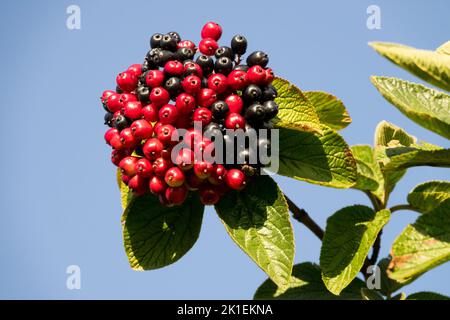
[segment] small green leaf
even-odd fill
[[[276,173],[296,179],[330,187],[341,188],[348,188],[354,185],[356,181],[356,163],[349,147],[340,135],[331,129],[323,127],[323,135],[316,135],[312,133],[286,129],[279,129],[279,169]]]
[[[449,260],[450,260],[450,200],[448,199],[440,205],[426,214],[420,216],[414,224],[408,225],[404,231],[400,234],[394,242],[391,251],[392,260],[388,268],[389,277],[401,283],[407,282],[412,280],[431,269]]]
[[[320,268],[315,264],[308,262],[294,265],[291,279],[290,279],[288,287],[283,289],[277,287],[274,282],[268,279],[258,288],[254,296],[254,299],[259,300],[280,299],[285,300],[361,300],[361,296],[360,292],[361,288],[365,287],[365,284],[361,279],[355,278],[350,285],[341,292],[339,296],[333,294],[328,291],[322,281]]]
[[[365,288],[361,288],[361,293],[363,300],[384,300],[384,299],[376,290]]]
[[[193,194],[189,195],[188,199],[180,206],[168,207],[162,206],[157,197],[151,194],[147,194],[142,196],[136,197],[130,202],[124,213],[123,221],[124,221],[123,233],[125,250],[131,266],[135,270],[148,270],[160,268],[173,263],[180,259],[194,244],[198,238],[201,226],[204,208],[197,195]]]
[[[420,212],[426,213],[434,209],[446,200],[450,198],[450,182],[446,181],[430,181],[418,185],[409,193],[408,198],[408,203]]]
[[[288,128],[310,132],[321,132],[320,121],[314,107],[299,88],[284,79],[276,77],[272,84],[277,89],[278,95],[275,100],[279,107],[278,116],[272,120],[277,128]]]
[[[442,50],[435,51],[421,50],[411,47],[399,44],[391,43],[373,42],[368,44],[375,49],[378,53],[408,71],[426,81],[445,90],[450,91],[450,56],[441,53]]]
[[[436,50],[437,53],[443,54],[450,55],[450,41],[447,41],[447,42],[443,44],[438,48]]]
[[[408,300],[450,300],[450,297],[438,293],[432,292],[418,292],[410,295],[405,299]]]
[[[390,214],[389,210],[382,210],[375,213],[371,208],[360,205],[346,207],[338,211],[328,219],[320,255],[320,263],[322,270],[322,278],[329,291],[335,294],[339,294],[357,275],[363,266],[364,261],[378,234],[382,228],[390,220]]]
[[[122,174],[120,170],[121,169],[117,169],[116,175],[119,188],[120,192],[121,202],[122,209],[125,210],[128,204],[131,200],[133,198],[133,194],[129,189],[127,185],[122,181]]]
[[[372,76],[371,81],[383,96],[387,100],[396,107],[406,116],[418,124],[450,140],[450,96],[442,92],[431,89],[419,84],[413,83],[396,78],[380,77]]]
[[[334,96],[330,94],[325,92],[315,91],[307,91],[309,92],[304,92],[304,94],[314,107],[321,123],[333,129],[338,130],[343,129],[349,125],[352,121],[342,101],[338,99]]]
[[[259,267],[280,287],[284,287],[288,284],[292,271],[295,247],[292,226],[290,221],[287,203],[281,191],[273,179],[268,176],[259,176],[251,181],[242,192],[231,191],[225,195],[216,206],[216,210],[229,235],[244,252],[252,258]]]
[[[410,146],[416,143],[417,139],[413,136],[410,135],[405,131],[399,127],[392,124],[386,121],[381,121],[377,126],[375,133],[375,147],[384,147],[399,146],[397,145],[404,146]]]

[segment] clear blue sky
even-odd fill
[[[102,90],[113,87],[116,74],[132,63],[142,62],[151,33],[178,30],[184,38],[198,40],[201,27],[208,20],[218,21],[224,28],[223,40],[242,32],[249,40],[249,50],[262,49],[270,54],[271,64],[276,73],[306,90],[325,90],[344,100],[354,123],[342,132],[350,144],[372,143],[374,128],[379,121],[385,119],[403,127],[411,133],[429,142],[448,147],[448,141],[420,127],[404,117],[380,97],[369,81],[370,74],[389,75],[414,80],[411,76],[377,55],[366,44],[374,40],[398,42],[432,50],[450,38],[450,4],[447,0],[435,1],[244,1],[229,0],[220,2],[151,1],[9,1],[2,4],[0,30],[2,42],[0,86],[2,90],[0,138],[2,149],[1,165],[2,189],[0,205],[2,231],[0,235],[0,298],[56,298],[69,299],[86,298],[181,299],[250,298],[266,277],[230,240],[212,208],[206,210],[200,238],[193,249],[176,264],[156,271],[136,272],[130,269],[122,245],[119,194],[115,182],[115,170],[109,160],[109,150],[103,140],[102,110],[98,98]],[[301,206],[307,209],[323,227],[329,215],[342,207],[356,203],[369,204],[363,194],[353,190],[335,190],[277,177],[285,192]],[[391,204],[403,203],[407,193],[415,184],[433,179],[450,179],[449,170],[430,168],[410,169],[393,194]],[[429,289],[450,295],[450,264],[436,268],[405,289],[406,293]],[[318,261],[319,243],[307,229],[294,222],[297,248],[295,262]],[[386,255],[395,236],[417,216],[414,212],[397,212],[383,234],[382,255]],[[381,7],[382,30],[366,29],[366,7],[375,3]],[[66,7],[74,3],[81,7],[81,30],[71,31],[66,28]],[[81,290],[66,290],[66,267],[72,264],[81,266]]]

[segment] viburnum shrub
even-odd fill
[[[267,53],[258,50],[247,55],[247,39],[241,35],[234,36],[227,47],[219,45],[223,30],[216,22],[209,22],[202,27],[200,43],[182,39],[177,32],[157,33],[150,37],[150,48],[142,64],[133,64],[116,77],[117,89],[103,91],[101,101],[106,111],[105,124],[110,127],[105,134],[105,140],[112,148],[111,161],[118,167],[117,176],[124,211],[122,218],[124,245],[131,267],[136,270],[148,270],[164,267],[180,259],[194,244],[199,236],[205,205],[213,205],[229,236],[269,277],[255,292],[255,299],[443,299],[443,294],[420,292],[407,296],[397,291],[434,267],[450,260],[450,181],[429,181],[415,187],[407,197],[408,204],[389,205],[389,198],[395,186],[410,167],[421,166],[450,167],[450,150],[419,141],[398,127],[383,120],[376,129],[374,146],[365,145],[349,146],[337,131],[349,126],[351,120],[343,103],[331,94],[318,91],[303,91],[286,80],[274,76]],[[395,78],[372,77],[372,82],[385,98],[416,123],[450,139],[450,96],[446,93]],[[324,231],[309,214],[285,195],[269,174],[276,174],[332,188],[352,188],[365,192],[370,206],[355,205],[342,208],[330,216]],[[441,89],[450,90],[450,41],[434,51],[419,50],[402,45],[379,43],[371,44],[383,56]],[[294,265],[294,238],[289,211],[322,241],[319,265],[307,262]],[[382,232],[394,213],[400,210],[410,210],[421,214],[415,223],[411,224],[396,238],[388,257],[379,259]]]

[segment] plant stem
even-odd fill
[[[321,240],[323,239],[324,233],[323,229],[313,220],[305,210],[300,208],[293,202],[284,194],[284,196],[288,204],[289,209],[292,213],[293,214],[293,218],[295,219],[304,225],[312,232]]]
[[[409,210],[418,212],[417,211],[417,210],[410,205],[408,204],[402,204],[400,205],[396,205],[390,208],[391,213],[402,210]]]

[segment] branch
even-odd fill
[[[284,196],[288,204],[289,209],[292,213],[293,214],[293,218],[295,219],[304,225],[311,231],[321,240],[322,240],[324,236],[324,232],[322,228],[314,221],[304,209],[301,209],[284,194]]]
[[[410,205],[408,204],[400,204],[402,205],[397,205],[393,206],[389,209],[391,212],[391,213],[402,210],[408,210],[418,212],[417,210]]]

